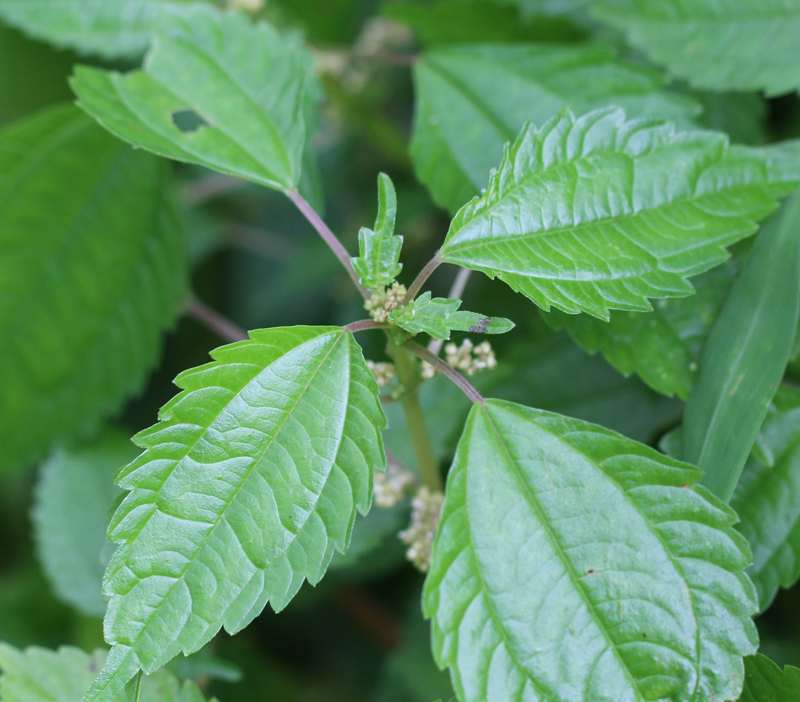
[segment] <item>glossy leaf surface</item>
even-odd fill
[[[79,702],[103,665],[108,652],[96,649],[91,655],[75,647],[61,647],[56,651],[35,647],[19,650],[0,642],[0,701],[5,702]],[[138,702],[205,702],[205,698],[195,683],[188,681],[182,683],[168,670],[160,670],[152,676],[143,678]],[[114,702],[128,702],[120,698]]]
[[[721,263],[728,257],[725,247],[756,231],[758,221],[776,209],[776,198],[789,193],[798,179],[797,164],[758,150],[730,149],[723,134],[700,131],[675,132],[673,125],[643,120],[627,121],[621,109],[599,109],[578,118],[566,111],[539,129],[529,124],[507,151],[498,172],[493,175],[486,193],[463,207],[452,221],[440,259],[498,277],[548,311],[552,306],[569,313],[586,312],[607,320],[610,309],[649,310],[651,297],[683,297],[694,291],[687,279]]]
[[[108,431],[97,440],[77,447],[57,450],[43,465],[36,489],[32,518],[39,559],[46,574],[59,597],[87,616],[102,617],[106,610],[106,603],[102,596],[104,557],[110,557],[110,544],[106,537],[109,513],[120,492],[114,481],[116,472],[136,457],[139,451],[121,431]]]
[[[0,0],[0,19],[33,37],[51,43],[60,48],[70,48],[82,53],[98,55],[108,59],[125,58],[135,58],[145,52],[153,33],[166,16],[186,14],[188,2],[179,0]]]
[[[372,471],[386,466],[379,432],[385,422],[374,380],[351,333],[337,327],[293,327],[251,332],[251,339],[213,351],[214,362],[181,374],[175,382],[184,390],[162,409],[159,423],[133,438],[146,451],[119,474],[118,485],[130,491],[112,520],[108,536],[120,544],[108,568],[103,589],[110,599],[105,632],[112,649],[106,668],[85,699],[110,700],[139,669],[152,673],[180,652],[196,652],[223,627],[232,634],[244,628],[269,602],[276,611],[286,606],[306,579],[314,585],[322,578],[334,552],[346,550],[357,510],[365,514],[371,503]]]
[[[654,71],[617,60],[612,50],[598,46],[568,46],[540,44],[501,45],[488,44],[427,51],[413,67],[417,101],[411,152],[418,177],[428,186],[436,202],[454,212],[487,186],[491,169],[496,167],[502,157],[504,144],[513,140],[527,121],[542,125],[566,106],[580,114],[611,103],[623,107],[630,117],[658,117],[686,124],[699,113],[700,106],[691,99],[665,90],[662,78]]]
[[[598,9],[599,17],[626,31],[629,42],[641,49],[657,63],[667,66],[674,76],[687,80],[696,87],[720,91],[765,91],[769,94],[779,94],[793,91],[800,87],[800,65],[795,59],[797,37],[800,32],[800,0],[671,0],[606,0]]]
[[[381,289],[392,284],[403,268],[399,261],[404,237],[394,235],[396,221],[397,203],[395,188],[388,175],[381,173],[378,180],[379,192],[379,205],[374,230],[362,228],[359,233],[359,246],[360,256],[351,259],[354,269],[359,276],[362,285],[369,289]]]
[[[220,15],[216,10],[197,5],[193,12],[165,23],[145,61],[145,69],[126,74],[79,66],[71,82],[81,107],[112,133],[132,144],[167,157],[204,166],[278,189],[294,189],[299,182],[305,133],[304,114],[305,55],[296,41],[283,37],[266,23],[254,24],[243,14],[230,12]]]
[[[768,607],[781,587],[790,588],[800,577],[800,392],[787,388],[780,388],[760,430],[760,438],[772,459],[771,465],[750,456],[730,503],[742,520],[737,528],[747,539],[753,552],[754,562],[749,571],[750,576],[757,588],[762,611]]]
[[[800,669],[787,665],[783,670],[768,658],[760,654],[746,659],[746,671],[745,688],[739,702],[794,702],[800,698]]]
[[[800,311],[800,196],[794,194],[779,213],[761,231],[713,329],[703,351],[698,377],[686,409],[684,420],[684,458],[699,466],[704,473],[703,484],[725,501],[730,499],[790,357]]]
[[[112,137],[73,107],[57,107],[0,131],[0,322],[2,391],[0,395],[0,469],[14,467],[43,455],[55,441],[93,430],[100,419],[114,412],[140,387],[159,356],[162,332],[171,325],[185,298],[185,260],[182,229],[173,205],[169,166],[152,155],[134,150]]]
[[[451,331],[461,331],[476,334],[504,334],[514,328],[514,323],[504,318],[487,316],[477,313],[459,310],[461,299],[431,298],[431,292],[424,293],[407,305],[396,310],[390,315],[390,319],[403,329],[411,333],[426,333],[437,339],[449,339]]]
[[[492,400],[472,408],[448,481],[445,504],[424,596],[425,611],[433,620],[434,652],[440,664],[449,666],[461,702],[575,701],[620,702],[669,699],[673,702],[737,699],[743,683],[743,656],[754,652],[757,639],[750,617],[756,609],[755,590],[743,570],[750,560],[746,541],[731,527],[737,518],[729,508],[695,485],[700,471],[596,425],[505,402]]]

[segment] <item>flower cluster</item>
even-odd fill
[[[389,288],[381,292],[374,292],[365,303],[365,308],[369,313],[371,318],[379,323],[385,323],[388,321],[390,314],[404,302],[407,292],[406,287],[396,282]]]
[[[386,472],[375,472],[373,494],[376,505],[382,508],[388,509],[393,507],[401,501],[416,481],[416,476],[410,471],[396,461],[389,459]]]
[[[367,365],[369,369],[373,374],[379,387],[382,388],[390,384],[396,375],[396,370],[394,364],[388,363],[376,363],[368,360]]]
[[[447,362],[455,368],[471,376],[483,370],[496,368],[497,364],[495,354],[489,342],[484,341],[475,347],[470,339],[465,339],[459,347],[452,343],[447,344],[444,349]]]
[[[421,572],[427,572],[430,566],[433,543],[435,535],[440,520],[444,499],[443,492],[434,492],[423,486],[414,498],[412,502],[411,525],[399,534],[399,538],[409,547],[406,552],[407,557]]]

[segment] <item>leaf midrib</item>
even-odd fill
[[[197,556],[217,529],[227,513],[228,509],[234,504],[241,491],[249,481],[264,455],[280,434],[294,411],[310,387],[330,355],[336,348],[341,340],[346,338],[346,334],[342,332],[332,345],[326,354],[321,358],[317,367],[309,378],[305,386],[298,395],[297,399],[274,432],[271,438],[258,458],[254,459],[247,475],[233,494],[227,504],[202,540],[194,550],[193,559],[188,559],[186,564],[158,605],[154,607],[150,616],[139,634],[133,643],[129,644],[131,651],[139,662],[139,657],[134,648],[139,642],[162,608],[168,601],[178,584],[182,582],[189,568],[196,560]],[[173,471],[199,441],[207,430],[207,426],[198,436],[182,457],[174,461]],[[250,379],[215,415],[214,420],[219,416],[253,379]],[[144,527],[143,524],[135,538],[127,542],[123,541],[118,543],[133,544]],[[294,349],[320,338],[321,335],[306,340]],[[177,643],[182,632],[178,632],[172,643]],[[125,594],[113,593],[114,597],[125,597]],[[335,464],[335,455],[330,467]],[[254,564],[257,570],[263,570]],[[118,642],[111,642],[116,646]]]
[[[600,620],[593,604],[584,590],[571,563],[566,557],[559,541],[549,523],[542,513],[535,497],[530,491],[528,485],[513,459],[510,452],[490,415],[487,407],[483,406],[481,410],[492,430],[509,466],[528,497],[528,501],[555,548],[576,591],[584,602],[595,624],[613,651],[614,655],[642,702],[646,702],[643,694],[625,662],[620,655],[616,644],[610,637],[605,627]],[[638,507],[623,488],[612,478],[591,458],[558,435],[548,430],[537,422],[536,427],[548,434],[571,451],[580,455],[591,465],[595,466],[600,473],[614,486],[633,510],[640,514],[646,524],[651,525],[650,520]],[[692,696],[693,700],[700,683],[700,660],[701,656],[700,629],[690,588],[687,583],[687,597],[692,609],[692,617],[695,624],[697,660],[693,661],[698,684]],[[660,533],[651,526],[650,532],[659,542],[681,581],[686,584],[683,571],[666,545]],[[506,410],[517,418],[531,421],[510,410]]]

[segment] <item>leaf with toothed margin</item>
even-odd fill
[[[472,408],[447,482],[446,497],[424,593],[424,613],[433,620],[433,649],[439,665],[449,667],[460,702],[642,702],[648,701],[693,702],[736,699],[743,686],[743,657],[755,652],[758,638],[751,617],[757,609],[755,590],[744,571],[751,558],[745,539],[732,528],[737,515],[698,484],[700,470],[596,425],[503,401],[489,400]]]
[[[796,702],[800,697],[800,669],[792,666],[786,666],[783,670],[767,657],[759,654],[745,659],[746,670],[745,687],[739,702]]]
[[[299,184],[305,135],[304,94],[307,72],[307,56],[294,38],[282,36],[268,24],[254,23],[240,12],[221,13],[212,7],[198,5],[190,12],[164,21],[141,70],[124,74],[79,65],[71,81],[79,106],[115,135],[137,146],[176,160],[197,164],[281,190],[291,190]]]
[[[431,298],[431,292],[425,292],[407,305],[399,308],[390,315],[390,319],[401,328],[413,334],[426,333],[437,339],[449,339],[451,331],[460,331],[478,334],[502,334],[510,331],[516,326],[510,320],[498,317],[491,317],[477,313],[459,310],[461,299]]]
[[[89,654],[77,648],[64,646],[55,651],[32,646],[21,651],[5,643],[0,643],[0,701],[5,702],[79,702],[101,668],[107,656],[107,651],[98,649]],[[143,678],[137,702],[205,702],[205,697],[194,682],[188,680],[182,683],[169,670],[160,670],[153,675]],[[124,696],[114,702],[127,702]]]
[[[161,410],[159,423],[133,438],[146,452],[119,473],[118,485],[130,491],[112,519],[108,537],[120,544],[106,572],[104,588],[109,604],[104,633],[112,647],[105,669],[85,697],[86,702],[109,702],[140,669],[149,674],[183,651],[186,655],[199,649],[223,628],[231,634],[243,629],[269,602],[276,611],[285,607],[306,579],[314,585],[322,578],[335,550],[343,553],[349,542],[356,511],[367,513],[371,503],[373,470],[386,467],[380,432],[385,423],[376,384],[351,333],[339,327],[297,327],[252,331],[249,340],[219,348],[211,355],[216,361],[181,374],[175,382],[184,390]]]
[[[381,289],[392,284],[403,268],[399,260],[404,237],[394,235],[396,219],[397,205],[395,188],[389,176],[381,172],[378,178],[379,196],[379,206],[374,229],[362,228],[359,233],[359,257],[352,258],[351,262],[363,285],[369,289]]]
[[[626,120],[623,110],[605,107],[578,118],[566,110],[539,129],[529,123],[506,151],[501,167],[492,177],[486,192],[463,207],[454,218],[441,253],[441,260],[496,276],[546,310],[552,306],[569,313],[585,312],[607,320],[611,309],[650,311],[649,298],[682,297],[694,292],[688,278],[723,262],[728,256],[725,247],[755,232],[758,222],[777,208],[777,199],[789,193],[800,180],[797,163],[791,159],[796,144],[782,154],[760,149],[730,148],[724,134],[706,131],[676,132],[671,124],[644,120]]]

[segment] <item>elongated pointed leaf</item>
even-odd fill
[[[403,329],[414,334],[419,333],[426,333],[437,339],[449,339],[451,331],[462,331],[477,334],[502,334],[512,330],[515,325],[508,319],[497,317],[491,317],[477,313],[459,310],[461,299],[432,298],[429,291],[424,293],[407,305],[396,310],[390,315],[390,319]]]
[[[760,654],[746,659],[746,672],[745,687],[739,702],[796,702],[800,697],[800,669],[788,665],[782,670],[768,658]]]
[[[800,314],[800,195],[796,194],[787,202],[782,211],[763,228],[732,290],[704,348],[698,378],[687,406],[684,418],[684,458],[697,465],[704,471],[703,484],[725,501],[730,499],[789,359]]]
[[[9,469],[45,454],[55,441],[93,430],[101,418],[118,411],[123,402],[139,389],[159,355],[162,332],[171,325],[185,298],[185,261],[182,230],[173,205],[169,166],[147,153],[137,152],[108,134],[73,107],[57,107],[0,131],[0,337],[3,348],[0,352],[0,417],[0,469]]]
[[[513,140],[528,120],[541,126],[566,106],[580,114],[611,103],[624,108],[631,117],[658,117],[687,125],[701,110],[694,100],[664,90],[664,80],[654,71],[616,60],[612,50],[595,45],[571,47],[538,44],[510,45],[489,44],[427,51],[413,69],[417,100],[411,151],[417,175],[429,188],[435,201],[454,213],[488,184],[491,169],[501,161],[504,144]]]
[[[42,467],[36,490],[32,518],[39,559],[47,576],[60,598],[88,616],[102,617],[106,610],[106,603],[102,596],[103,558],[111,545],[106,538],[109,512],[120,491],[115,484],[115,473],[136,457],[138,451],[125,434],[116,430],[107,432],[97,440],[74,448],[57,450]]]
[[[586,315],[571,315],[555,310],[542,314],[548,325],[558,330],[565,328],[576,342],[590,354],[601,352],[608,362],[626,376],[635,373],[651,387],[662,394],[688,399],[692,387],[695,381],[703,348],[713,325],[722,309],[738,269],[738,263],[730,261],[691,280],[696,293],[688,297],[658,300],[650,313],[613,311],[608,322]]]
[[[35,647],[19,650],[0,642],[0,701],[5,702],[79,702],[103,665],[108,653],[103,650],[96,650],[90,655],[75,647],[61,647],[56,651]],[[160,670],[152,676],[142,679],[140,694],[136,702],[205,702],[205,698],[194,682],[188,681],[181,684],[173,674],[166,670]]]
[[[32,37],[49,42],[60,48],[70,48],[82,53],[98,55],[107,58],[134,58],[144,53],[157,26],[166,16],[185,14],[189,3],[184,0],[0,0],[0,20],[19,29]]]
[[[270,25],[253,23],[241,13],[223,13],[198,5],[193,12],[165,23],[145,61],[145,69],[127,74],[79,66],[71,82],[80,107],[115,135],[139,147],[173,159],[199,164],[274,188],[291,190],[299,183],[305,134],[303,97],[306,72],[304,55],[296,41],[282,38]]]
[[[786,388],[780,388],[760,430],[760,437],[773,459],[771,466],[753,457],[748,460],[730,503],[742,520],[737,528],[747,539],[753,552],[754,562],[749,573],[758,591],[762,612],[770,605],[780,587],[789,588],[800,578],[800,392]]]
[[[682,297],[694,292],[687,278],[720,264],[728,257],[725,247],[756,231],[756,222],[776,209],[776,198],[791,192],[799,176],[797,164],[786,163],[786,155],[744,148],[730,149],[724,136],[713,132],[691,131],[676,133],[672,125],[644,120],[626,121],[623,111],[608,107],[577,118],[565,111],[539,129],[529,124],[507,151],[485,194],[463,207],[455,216],[440,254],[442,260],[497,276],[547,311],[552,306],[569,313],[586,312],[607,320],[610,309],[650,310],[649,297]]]
[[[728,0],[723,3],[713,0],[607,0],[598,7],[598,16],[625,31],[630,42],[647,53],[657,63],[666,65],[674,76],[688,80],[693,86],[714,90],[765,91],[770,94],[786,93],[800,88],[800,65],[795,59],[797,37],[800,32],[800,0]]]
[[[275,611],[284,608],[306,579],[314,585],[322,578],[335,550],[346,550],[357,510],[365,514],[371,503],[372,471],[386,465],[379,431],[385,423],[376,384],[351,333],[337,327],[296,327],[251,332],[251,339],[214,351],[215,362],[181,374],[175,382],[185,390],[162,409],[159,423],[133,438],[146,451],[119,474],[119,485],[131,491],[113,518],[108,535],[120,544],[106,572],[105,593],[110,599],[105,632],[112,649],[106,668],[85,700],[110,700],[139,669],[151,673],[180,653],[196,652],[223,627],[231,634],[242,629],[270,602]]]
[[[367,289],[381,289],[392,284],[403,268],[399,261],[404,237],[394,235],[397,206],[395,187],[388,175],[381,173],[378,178],[379,194],[379,204],[374,231],[363,227],[359,233],[359,244],[360,256],[351,259],[352,264],[362,283]]]
[[[734,700],[743,686],[743,656],[754,652],[757,638],[751,617],[756,608],[755,590],[743,570],[750,560],[746,542],[732,527],[736,514],[701,488],[693,488],[700,476],[699,471],[601,427],[505,402],[489,400],[473,407],[449,477],[444,509],[424,594],[425,613],[433,619],[434,652],[440,665],[449,667],[461,702],[575,701],[614,702]]]

